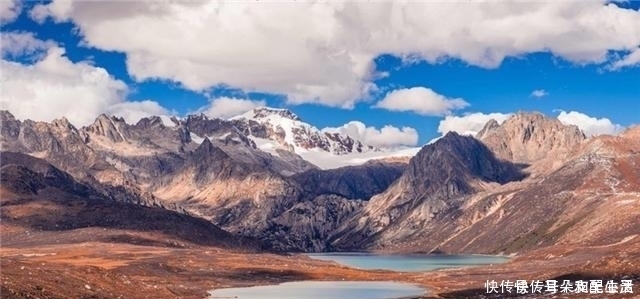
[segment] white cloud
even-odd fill
[[[533,91],[532,91],[530,95],[531,97],[540,98],[547,96],[549,94],[546,90],[542,89],[538,89]]]
[[[155,101],[147,100],[142,101],[129,101],[117,103],[112,105],[107,108],[105,112],[110,115],[114,115],[116,116],[123,117],[127,123],[134,124],[144,117],[154,116],[169,115],[171,114],[167,109],[163,107]]]
[[[617,70],[626,67],[628,67],[640,65],[640,48],[637,48],[634,50],[629,54],[623,58],[612,63],[609,67],[609,69],[613,70]]]
[[[1,53],[3,58],[22,58],[27,57],[35,59],[39,59],[42,55],[46,54],[47,50],[55,45],[55,43],[51,41],[43,41],[35,38],[32,32],[3,32],[0,35]]]
[[[87,44],[101,49],[121,51],[127,54],[127,69],[136,79],[163,78],[174,80],[193,90],[202,90],[220,83],[243,89],[286,94],[290,103],[314,102],[337,107],[351,107],[377,88],[372,82],[372,59],[384,53],[437,63],[452,58],[458,58],[470,64],[489,68],[498,66],[505,57],[545,51],[577,63],[606,63],[608,50],[632,50],[640,46],[640,12],[600,1],[480,2],[448,2],[416,1],[363,3],[338,1],[285,3],[197,1],[131,2],[110,1],[56,0],[46,5],[37,5],[30,13],[38,21],[50,16],[57,20],[71,20],[77,24]]]
[[[211,99],[209,105],[198,110],[198,111],[210,117],[221,118],[228,118],[239,115],[252,109],[258,107],[266,105],[266,102],[262,100],[259,101],[255,100],[244,99],[224,97],[219,98]]]
[[[4,0],[0,2],[0,23],[7,24],[13,22],[18,16],[22,10],[22,6],[20,0]]]
[[[439,116],[448,114],[457,109],[461,109],[470,105],[461,98],[448,98],[435,92],[429,88],[419,87],[394,90],[390,92],[380,101],[374,107],[395,111],[411,111],[422,115]]]
[[[476,135],[485,125],[489,120],[494,119],[500,124],[512,115],[511,114],[493,113],[486,114],[477,112],[460,116],[447,116],[442,120],[440,122],[438,128],[438,132],[444,135],[448,132],[453,131],[460,134],[471,135]]]
[[[65,55],[64,49],[50,43],[36,40],[31,40],[32,36],[24,35],[17,39],[8,39],[18,43],[5,45],[16,53],[26,53],[36,48],[40,51],[42,46],[48,46],[40,60],[36,61],[32,64],[23,64],[2,59],[0,66],[0,81],[3,85],[0,89],[0,109],[8,110],[19,119],[29,119],[43,121],[50,121],[57,118],[65,117],[76,126],[87,125],[94,121],[96,116],[101,113],[116,113],[126,117],[130,121],[134,122],[136,117],[149,115],[167,111],[153,101],[127,102],[124,99],[128,91],[125,83],[112,77],[105,69],[94,66],[86,62],[72,62]]]
[[[328,132],[333,133],[335,132],[349,136],[354,139],[362,142],[368,145],[384,147],[415,146],[418,141],[418,133],[414,128],[408,127],[404,127],[400,128],[389,125],[384,126],[380,129],[373,127],[368,127],[363,123],[359,121],[350,121],[342,126],[335,128],[330,127],[322,129],[323,132]]]
[[[619,133],[625,128],[621,125],[612,123],[609,119],[592,117],[583,113],[572,111],[569,112],[561,111],[557,117],[563,124],[570,125],[576,125],[588,136],[593,136],[605,134],[614,135]]]

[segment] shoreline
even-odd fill
[[[452,268],[423,272],[403,272],[356,269],[330,262],[301,257],[297,255],[281,255],[270,253],[249,253],[214,247],[192,246],[185,248],[174,248],[117,243],[91,242],[66,243],[8,247],[12,244],[2,244],[0,251],[3,280],[0,286],[4,298],[22,298],[26,296],[45,298],[61,298],[91,296],[98,298],[132,298],[204,298],[212,288],[244,287],[305,280],[394,281],[418,285],[430,292],[425,298],[477,298],[484,295],[483,285],[486,280],[514,279],[550,279],[554,277],[594,277],[599,278],[618,277],[640,273],[640,265],[631,261],[640,260],[640,242],[636,241],[623,247],[617,246],[598,248],[544,248],[503,264],[463,268]],[[552,253],[556,258],[546,259]]]

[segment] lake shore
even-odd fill
[[[274,284],[287,281],[316,280],[398,281],[420,285],[432,292],[431,298],[479,298],[485,295],[484,283],[488,280],[549,279],[557,277],[607,279],[630,277],[638,282],[640,270],[640,242],[634,239],[623,246],[619,245],[586,248],[566,247],[556,247],[537,250],[518,257],[504,264],[467,268],[408,273],[388,271],[367,271],[350,268],[333,263],[316,260],[300,255],[236,252],[218,248],[181,244],[177,248],[138,245],[124,243],[74,242],[63,240],[67,244],[50,244],[27,246],[4,244],[0,250],[2,276],[1,293],[4,298],[205,298],[209,289]]]

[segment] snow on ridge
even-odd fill
[[[305,160],[317,166],[322,169],[331,169],[348,166],[360,165],[372,160],[396,157],[412,157],[420,150],[420,146],[415,148],[405,148],[384,152],[377,152],[351,153],[342,155],[338,155],[318,149],[308,149],[300,148],[295,152]],[[259,149],[275,156],[280,156],[276,149],[285,149],[282,145],[278,144],[274,141],[267,139],[250,136],[249,138],[254,141]]]
[[[250,139],[256,144],[257,148],[263,151],[271,154],[275,156],[279,156],[277,149],[281,147],[277,144],[272,141],[272,140],[250,136],[249,135],[249,139]]]
[[[166,127],[174,127],[177,125],[171,119],[171,117],[167,115],[160,115],[158,116],[162,122],[162,124]]]
[[[412,157],[422,148],[418,147],[413,148],[408,148],[386,152],[375,152],[353,153],[342,155],[337,155],[323,151],[305,151],[298,153],[302,158],[312,163],[322,169],[332,169],[347,166],[351,166],[360,165],[372,160],[399,157]]]
[[[256,120],[268,118],[272,116],[276,116],[281,118],[285,118],[293,120],[300,121],[300,118],[294,113],[291,110],[283,108],[276,108],[263,106],[261,107],[254,108],[242,114],[229,118],[229,120],[247,119],[252,120]]]
[[[224,140],[231,135],[231,132],[227,132],[217,137],[218,140]]]
[[[204,138],[192,132],[190,132],[190,138],[194,143],[201,144],[204,140]]]

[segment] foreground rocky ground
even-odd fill
[[[640,272],[640,237],[635,237],[613,245],[586,248],[557,247],[538,250],[504,264],[462,269],[454,269],[417,273],[402,273],[386,271],[365,271],[344,267],[336,264],[314,260],[302,255],[283,255],[233,250],[166,239],[165,235],[99,228],[88,228],[62,232],[25,231],[20,228],[2,225],[2,233],[0,298],[206,298],[208,290],[215,288],[269,284],[298,280],[389,280],[413,283],[426,287],[430,291],[429,298],[495,298],[499,296],[487,296],[484,284],[487,280],[550,279],[633,279],[637,298]],[[552,298],[583,298],[585,294],[571,294]],[[634,294],[624,296],[617,294],[602,298],[634,298]]]

